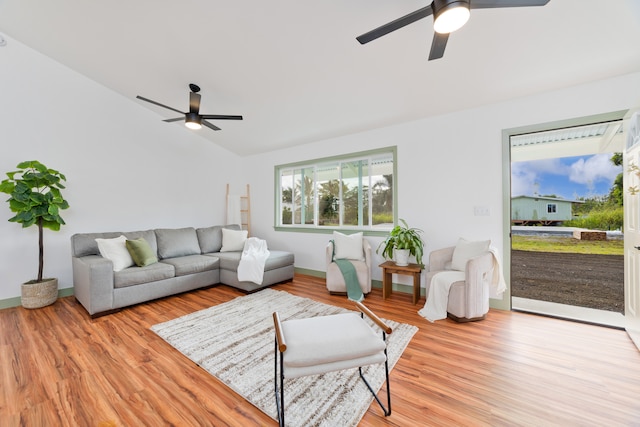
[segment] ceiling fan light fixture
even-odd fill
[[[194,113],[187,113],[185,119],[185,126],[190,129],[196,130],[201,129],[201,118],[198,114]]]
[[[464,26],[470,17],[469,2],[467,1],[457,1],[434,1],[434,7],[435,11],[434,16],[434,29],[437,33],[446,34],[453,32]]]

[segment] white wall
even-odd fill
[[[164,124],[160,117],[131,99],[127,99],[6,36],[8,43],[0,52],[0,180],[21,161],[35,159],[65,174],[67,178],[66,189],[63,193],[71,207],[61,213],[67,224],[58,233],[45,229],[45,276],[58,278],[61,290],[72,286],[69,236],[77,232],[122,231],[161,227],[204,226],[223,223],[225,186],[240,164],[240,158],[176,124]],[[37,228],[22,229],[20,225],[6,221],[12,216],[3,193],[0,214],[0,300],[20,296],[20,283],[37,277],[38,249]]]
[[[331,236],[324,234],[274,232],[274,165],[336,155],[394,145],[398,146],[398,216],[407,220],[410,226],[421,228],[425,231],[426,254],[435,249],[454,244],[460,236],[469,239],[489,239],[503,254],[503,182],[502,131],[506,129],[603,113],[640,106],[640,72],[610,79],[488,106],[328,140],[249,158],[246,170],[251,171],[252,205],[261,207],[261,215],[252,215],[253,232],[266,237],[271,247],[279,247],[294,251],[296,255],[296,267],[324,271],[323,249]],[[490,216],[474,216],[474,206],[489,207]],[[381,269],[373,268],[373,278],[381,280]],[[374,249],[383,238],[370,237]],[[401,277],[398,282],[409,284],[409,278]],[[376,255],[376,264],[384,261]]]
[[[270,247],[294,251],[298,268],[324,271],[324,248],[330,236],[321,234],[274,232],[274,165],[394,145],[398,146],[399,216],[414,226],[425,230],[426,252],[455,243],[460,236],[470,239],[490,239],[503,253],[502,134],[503,129],[597,114],[640,106],[640,72],[493,105],[346,136],[242,159],[179,127],[163,123],[156,114],[7,37],[9,44],[0,49],[0,172],[12,170],[19,161],[36,159],[68,175],[66,195],[71,207],[62,213],[67,223],[58,234],[45,229],[45,275],[59,278],[61,288],[72,287],[69,237],[76,232],[131,230],[159,227],[201,226],[223,223],[225,183],[230,182],[234,193],[242,193],[246,183],[251,184],[252,233],[268,239]],[[22,230],[19,225],[5,221],[12,215],[6,206],[0,210],[0,300],[20,296],[19,284],[36,276],[37,270],[37,229]],[[491,216],[478,217],[473,214],[474,206],[488,206]],[[379,280],[381,272],[375,267],[372,275]],[[382,238],[371,238],[374,248]]]

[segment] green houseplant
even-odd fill
[[[8,221],[19,223],[25,228],[35,225],[38,227],[39,243],[39,265],[37,279],[22,284],[22,305],[27,308],[37,308],[52,304],[57,298],[58,287],[57,279],[43,279],[44,254],[43,245],[43,229],[47,228],[56,231],[65,223],[59,213],[62,209],[66,209],[70,206],[62,196],[60,189],[65,188],[61,181],[66,181],[66,177],[61,173],[53,169],[48,168],[37,160],[18,163],[16,171],[6,172],[7,178],[0,183],[0,191],[9,195],[8,201],[10,209],[15,215]]]
[[[407,250],[409,255],[415,256],[417,264],[424,268],[422,260],[424,244],[421,237],[423,230],[409,227],[405,220],[400,219],[401,224],[395,226],[385,240],[381,242],[376,251],[379,255],[381,253],[384,258],[392,260],[396,253],[396,265],[407,265],[405,260],[398,260],[398,250]]]

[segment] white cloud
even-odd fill
[[[568,166],[563,164],[560,159],[550,159],[522,162],[513,162],[511,166],[511,175],[512,179],[511,183],[512,193],[513,196],[524,195],[533,195],[537,193],[545,193],[544,189],[540,188],[543,184],[543,175],[547,174],[558,175],[569,175],[569,170]]]
[[[601,181],[605,181],[612,184],[615,178],[621,171],[621,167],[613,164],[610,160],[611,154],[598,154],[587,158],[579,160],[570,165],[569,180],[579,184],[587,185],[589,189],[593,189],[596,182]]]
[[[527,162],[513,162],[511,170],[511,192],[513,196],[526,195],[531,195],[534,193],[535,185],[537,178],[537,174],[529,168]]]
[[[554,194],[560,197],[569,198],[574,198],[585,195],[583,190],[578,186],[585,186],[591,195],[597,190],[602,192],[605,187],[610,188],[615,178],[622,170],[621,166],[616,166],[610,161],[611,153],[607,153],[577,158],[561,158],[512,163],[512,196],[542,194]],[[576,188],[571,188],[566,185],[571,181]]]

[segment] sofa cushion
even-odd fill
[[[270,250],[270,255],[266,262],[265,267],[265,271],[276,269],[294,264],[294,254],[290,252],[282,251]]]
[[[141,267],[153,264],[158,262],[157,254],[154,252],[149,244],[144,238],[141,237],[137,239],[128,240],[125,242],[127,249],[131,255],[134,262],[137,266]]]
[[[236,252],[220,252],[212,254],[206,254],[206,256],[219,259],[219,268],[227,270],[236,271],[242,254],[243,253],[238,251]]]
[[[108,239],[116,238],[124,234],[120,232],[104,232],[102,233],[82,233],[74,234],[71,238],[72,256],[77,257],[81,257],[91,255],[101,255],[96,240],[97,238]]]
[[[110,239],[97,238],[95,239],[99,249],[101,256],[111,261],[113,266],[113,271],[118,272],[135,264],[129,252],[126,247],[126,237],[122,235],[116,238]]]
[[[191,227],[177,229],[155,229],[158,247],[158,254],[160,259],[171,258],[191,255],[200,254],[200,247],[195,229]]]
[[[248,234],[248,230],[232,230],[222,228],[222,247],[219,252],[224,252],[243,251],[245,243],[247,240]]]
[[[219,260],[215,257],[200,255],[189,255],[187,256],[165,259],[161,262],[175,266],[175,276],[182,276],[195,273],[217,269],[219,265]]]
[[[219,252],[222,247],[222,228],[233,230],[240,230],[240,225],[235,225],[215,226],[196,229],[196,232],[202,254]]]
[[[175,276],[175,269],[173,265],[162,263],[156,263],[151,265],[143,267],[131,267],[118,272],[114,272],[114,288],[120,288],[171,278]]]
[[[278,251],[270,250],[269,256],[265,263],[264,271],[274,270],[282,267],[289,266],[294,264],[294,254],[286,251]],[[207,256],[219,258],[220,262],[219,267],[226,270],[236,271],[241,258],[242,252],[221,252],[223,253],[209,254]]]

